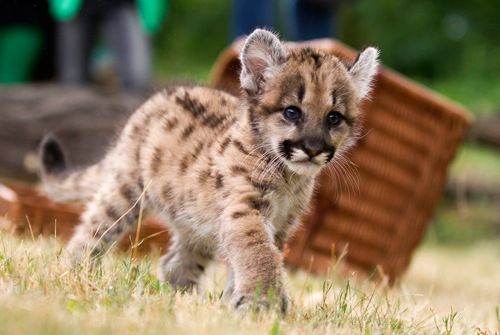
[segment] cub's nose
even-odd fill
[[[325,145],[324,140],[318,137],[312,137],[304,140],[303,144],[302,142],[302,147],[305,152],[310,158],[311,159],[317,156],[323,152],[325,148]]]
[[[313,158],[322,153],[323,151],[322,149],[310,148],[304,148],[305,152],[308,154],[310,158]]]

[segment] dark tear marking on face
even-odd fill
[[[282,142],[279,147],[280,151],[284,156],[287,160],[290,160],[292,156],[291,152],[292,146],[292,141],[288,140],[286,140]]]

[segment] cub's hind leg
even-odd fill
[[[126,184],[120,184],[114,178],[101,186],[99,190],[87,205],[85,211],[82,215],[82,222],[76,229],[75,233],[67,246],[75,262],[79,262],[87,258],[92,259],[97,255],[101,254],[111,247],[114,243],[122,239],[123,236],[136,227],[138,220],[140,209],[139,203],[134,208],[134,205],[141,194],[138,186],[134,187]]]
[[[166,281],[175,289],[179,288],[183,290],[193,290],[198,286],[200,277],[202,276],[206,268],[213,259],[213,253],[209,251],[200,249],[185,242],[186,240],[182,235],[171,229],[171,233],[173,242],[167,254],[160,259],[159,272],[159,276],[161,280]]]

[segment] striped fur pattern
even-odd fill
[[[297,220],[310,201],[317,173],[340,153],[352,146],[360,129],[359,102],[367,92],[377,65],[375,48],[366,49],[369,54],[359,57],[367,64],[344,64],[335,57],[313,49],[287,50],[275,35],[267,31],[258,30],[248,37],[242,51],[242,65],[241,81],[246,97],[239,99],[224,92],[204,87],[171,87],[155,95],[133,114],[123,130],[116,144],[101,162],[85,170],[69,173],[60,147],[55,139],[49,138],[43,142],[41,152],[44,168],[42,175],[48,188],[59,198],[89,198],[81,223],[69,244],[69,249],[77,260],[82,259],[84,250],[92,250],[96,254],[105,250],[136,226],[140,207],[135,207],[116,224],[111,226],[136,203],[146,186],[144,210],[153,210],[170,225],[173,243],[167,255],[162,258],[160,275],[175,288],[191,289],[196,286],[207,265],[219,254],[225,254],[231,269],[230,279],[224,293],[236,309],[245,309],[253,303],[257,286],[261,292],[258,305],[267,307],[267,293],[272,288],[281,298],[282,309],[286,308],[287,296],[283,289],[284,280],[281,253],[286,239],[297,226]],[[338,123],[331,124],[330,115],[337,112]],[[290,107],[300,115],[290,119],[290,111]],[[362,86],[356,81],[362,79]]]

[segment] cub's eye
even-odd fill
[[[342,116],[340,113],[336,112],[331,112],[330,114],[329,112],[327,119],[328,117],[328,123],[333,126],[337,126],[340,124],[342,117]]]
[[[294,106],[288,106],[290,107],[286,107],[284,111],[284,114],[287,119],[294,120],[300,117],[300,113],[301,115],[300,109]]]

